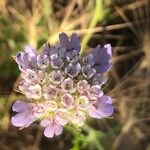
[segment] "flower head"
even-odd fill
[[[110,97],[104,95],[102,88],[102,86],[106,81],[102,74],[110,69],[111,65],[110,60],[112,54],[111,49],[111,45],[107,44],[102,47],[98,46],[93,49],[92,53],[81,56],[79,55],[80,49],[80,43],[77,34],[73,33],[70,38],[64,33],[59,34],[60,45],[54,45],[54,46],[47,43],[42,47],[41,53],[37,53],[35,49],[31,46],[26,46],[24,50],[18,53],[16,57],[16,61],[21,71],[22,80],[19,84],[19,88],[20,92],[24,94],[28,100],[26,101],[16,101],[12,107],[13,111],[17,112],[17,115],[12,116],[11,121],[14,126],[21,127],[26,127],[35,121],[39,121],[44,128],[44,135],[47,137],[51,137],[56,136],[62,133],[63,129],[66,124],[71,123],[76,126],[80,126],[84,125],[87,116],[90,116],[94,118],[101,118],[110,116],[113,112],[113,108],[112,101]]]

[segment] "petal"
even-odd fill
[[[53,123],[52,122],[50,119],[45,119],[40,122],[41,126],[45,127]]]
[[[62,34],[59,34],[60,45],[66,49],[68,49],[68,42],[69,44],[68,36],[64,33],[60,33]]]
[[[56,119],[59,123],[59,124],[63,126],[67,124],[68,121],[60,116],[58,115],[57,114]]]
[[[58,135],[62,133],[63,129],[64,128],[60,125],[56,125],[54,129],[55,131],[54,130],[56,136],[57,135]]]
[[[30,114],[26,112],[22,113],[19,113],[15,115],[11,118],[11,122],[14,126],[18,127],[22,127],[26,126],[27,127],[28,126],[35,121],[35,117]]]
[[[93,49],[93,53],[94,59],[96,64],[104,64],[110,60],[112,55],[112,49],[110,44],[105,44],[107,45],[103,45],[105,46],[101,48],[99,44],[96,48]]]
[[[30,58],[36,57],[36,52],[34,48],[30,45],[27,45],[25,48],[25,52],[27,52]]]
[[[102,65],[99,65],[94,67],[96,70],[96,72],[101,74],[106,72],[107,71],[111,68],[112,64],[111,64],[108,62]]]
[[[98,118],[99,119],[100,118],[99,111],[98,111],[95,109],[90,108],[89,113],[90,116],[94,118]]]
[[[15,102],[12,107],[12,110],[18,112],[23,112],[27,110],[29,106],[29,104],[23,101],[22,101],[19,100]]]
[[[72,49],[74,49],[78,51],[79,53],[80,49],[80,43],[78,35],[75,33],[74,33],[71,35],[69,48]]]
[[[53,127],[50,125],[48,125],[44,130],[44,135],[49,138],[53,137],[54,135],[54,127]]]

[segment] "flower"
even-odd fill
[[[58,121],[54,119],[48,118],[49,119],[45,119],[41,121],[41,125],[46,128],[44,130],[44,135],[47,137],[53,137],[54,135],[58,135],[62,133],[63,129],[63,126],[59,124],[59,122]]]
[[[89,116],[100,119],[101,118],[107,117],[112,115],[114,109],[112,103],[112,99],[108,96],[104,95],[102,85],[106,83],[107,79],[102,74],[109,70],[111,66],[110,60],[112,55],[111,45],[107,44],[102,47],[100,45],[93,49],[92,53],[86,54],[82,56],[79,55],[80,51],[80,44],[79,39],[76,33],[73,33],[70,38],[64,33],[61,33],[59,36],[60,44],[55,45],[51,45],[47,43],[43,45],[41,53],[37,53],[33,47],[29,45],[25,47],[23,51],[18,53],[16,57],[16,61],[21,71],[21,75],[22,79],[19,84],[19,88],[20,92],[26,96],[27,100],[23,101],[20,100],[16,101],[12,107],[13,111],[17,112],[17,115],[12,116],[11,121],[13,125],[18,127],[23,128],[28,126],[35,121],[38,121],[44,128],[44,135],[50,138],[61,134],[65,126],[70,123],[74,125],[79,127],[83,126],[87,117]]]

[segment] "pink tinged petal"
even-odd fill
[[[54,131],[56,136],[61,134],[63,130],[63,126],[59,125],[57,125],[54,127]]]
[[[49,125],[52,125],[53,121],[52,119],[45,119],[41,121],[40,124],[41,126],[45,127]]]
[[[73,115],[71,119],[71,122],[76,125],[79,126],[80,126],[84,125],[85,119],[86,119],[84,114],[80,111],[76,111]]]
[[[87,108],[89,104],[89,100],[87,96],[80,96],[78,100],[78,107],[81,109],[86,109]]]
[[[73,95],[71,95],[67,93],[65,94],[61,97],[61,101],[65,106],[66,107],[69,109],[70,107],[71,109],[74,103],[74,100],[72,96]]]
[[[29,104],[23,101],[18,100],[18,101],[15,102],[12,107],[12,110],[16,112],[23,112],[29,109]]]
[[[31,85],[29,88],[28,92],[25,93],[28,98],[40,99],[42,97],[41,86],[37,84],[35,85]]]
[[[69,112],[65,109],[58,109],[57,111],[56,120],[59,124],[63,126],[66,125],[69,119]]]
[[[57,70],[59,71],[52,71],[50,74],[50,80],[52,83],[59,84],[64,80],[64,77],[62,73],[60,72],[62,71]]]
[[[77,84],[77,86],[78,92],[83,93],[87,91],[88,90],[90,86],[86,80],[80,80]]]
[[[55,130],[53,126],[49,125],[45,127],[47,128],[44,129],[44,135],[49,138],[52,138],[54,136],[55,132]]]
[[[56,111],[57,107],[57,102],[55,101],[50,100],[52,101],[46,101],[44,105],[44,110],[50,112],[52,112]]]
[[[38,71],[38,72],[35,77],[36,77],[36,82],[34,82],[40,84],[45,82],[46,81],[47,73],[43,71]]]
[[[30,85],[30,83],[29,83],[24,80],[22,80],[19,84],[19,90],[23,92],[27,92]]]
[[[68,49],[68,45],[69,41],[68,36],[64,33],[60,33],[62,34],[59,34],[60,45],[66,49]]]
[[[58,115],[57,114],[56,119],[62,126],[66,125],[68,121],[60,116]]]
[[[33,70],[29,69],[25,69],[27,70],[24,72],[23,71],[21,75],[22,77],[26,82],[30,83],[34,81],[35,81],[36,74]]]
[[[94,118],[99,118],[97,119],[101,118],[99,112],[99,111],[94,108],[90,108],[89,111],[89,115]]]
[[[34,104],[33,107],[33,113],[35,117],[39,118],[43,116],[44,114],[44,105],[41,103],[37,104]]]
[[[92,100],[95,100],[99,97],[103,96],[103,91],[102,91],[100,86],[98,85],[94,85],[96,86],[93,86],[89,89],[88,94],[89,94],[89,98]]]
[[[56,87],[54,86],[48,86],[50,87],[45,87],[44,89],[44,93],[43,94],[44,98],[48,100],[49,99],[53,99],[57,97],[58,92]]]
[[[74,83],[72,79],[70,78],[68,78],[64,80],[61,84],[62,89],[67,92],[67,91],[71,93],[74,93],[76,90],[75,86],[74,88]]]

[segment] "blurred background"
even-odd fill
[[[0,0],[0,150],[150,150],[150,0]],[[18,84],[18,80],[20,72],[12,56],[17,54],[27,43],[38,49],[48,40],[52,45],[58,41],[58,34],[65,31],[69,36],[72,32],[76,32],[80,37],[82,50],[87,51],[99,44],[111,43],[113,47],[112,69],[107,73],[108,81],[104,89],[105,93],[111,96],[115,107],[115,111],[112,117],[99,120],[93,119],[88,121],[81,131],[73,128],[66,128],[62,135],[49,139],[44,137],[42,133],[42,129],[35,123],[29,127],[19,131],[19,130],[11,125],[10,120],[12,113],[11,106],[15,100],[23,98],[23,95],[18,94],[15,90]]]

